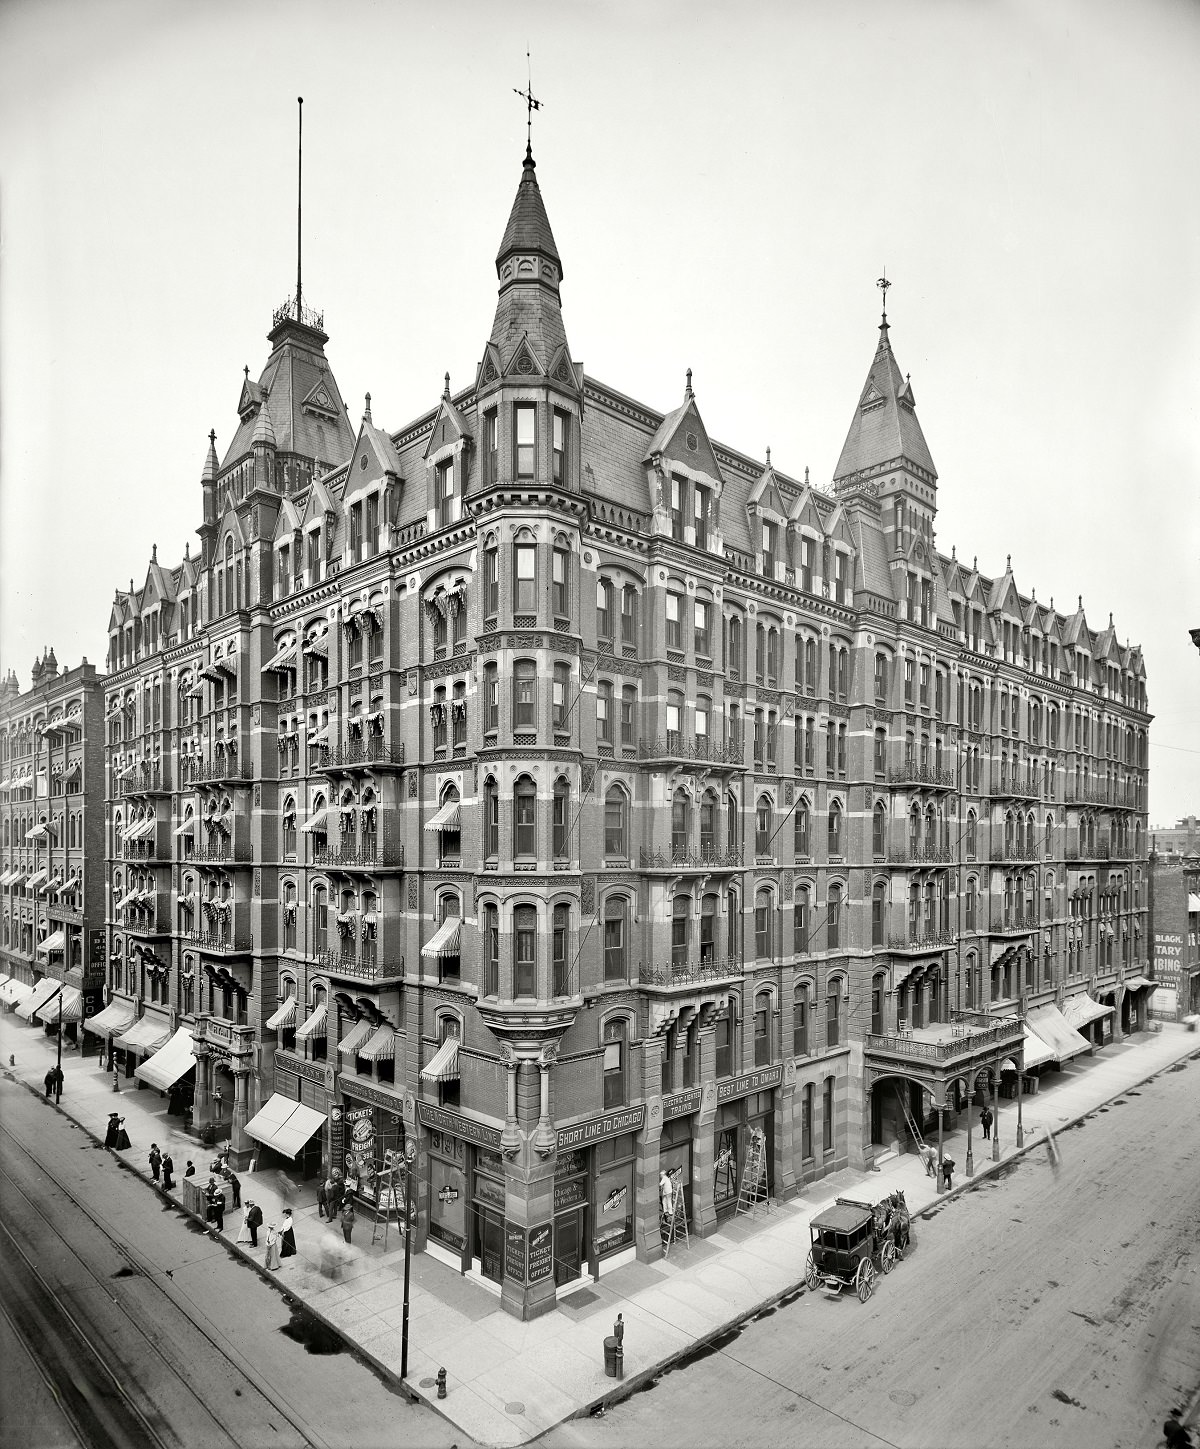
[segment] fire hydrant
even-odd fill
[[[440,1367],[436,1376],[437,1392],[437,1399],[445,1399],[447,1396],[447,1372],[445,1368]]]

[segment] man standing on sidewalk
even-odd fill
[[[989,1106],[985,1104],[980,1113],[980,1122],[984,1139],[989,1141],[991,1133],[991,1128],[993,1120],[993,1114]]]
[[[153,1180],[157,1186],[159,1181],[162,1158],[156,1143],[152,1143],[150,1151],[148,1156],[148,1160]]]
[[[56,1078],[55,1069],[52,1065],[47,1071],[44,1078],[45,1099],[49,1100],[51,1093],[54,1088]]]

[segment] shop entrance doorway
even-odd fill
[[[479,1259],[481,1275],[497,1284],[503,1281],[503,1217],[485,1208],[477,1208],[475,1215],[475,1241],[472,1254]]]
[[[583,1246],[586,1241],[584,1226],[584,1207],[557,1215],[554,1226],[555,1284],[561,1285],[573,1282],[581,1278]]]

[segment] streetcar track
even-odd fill
[[[39,1156],[5,1123],[0,1123],[0,1130],[86,1219],[97,1228],[160,1294],[178,1310],[238,1377],[242,1377],[281,1418],[313,1449],[331,1449],[327,1441],[295,1418],[246,1363],[240,1361],[207,1325],[207,1317],[174,1282],[169,1289],[160,1270],[138,1250],[119,1227],[96,1214],[89,1205],[67,1187]],[[146,1334],[134,1315],[126,1313],[128,1321],[178,1382],[185,1388],[208,1419],[236,1446],[239,1438],[221,1423],[194,1390],[190,1382],[168,1358],[158,1344]],[[68,1242],[62,1240],[98,1288],[111,1300],[109,1288]],[[40,1217],[36,1204],[8,1169],[0,1163],[0,1173]],[[77,1332],[81,1332],[65,1305],[34,1269],[39,1281]],[[170,1449],[157,1434],[154,1441]],[[5,1226],[6,1236],[13,1237]]]

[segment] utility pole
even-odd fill
[[[417,1143],[410,1137],[405,1144],[405,1186],[403,1210],[405,1217],[404,1274],[402,1319],[401,1380],[407,1378],[408,1368],[410,1287],[411,1238],[413,1225],[411,1205],[412,1201],[412,1170],[417,1154]]]
[[[61,1069],[62,1053],[62,1032],[63,1028],[62,1013],[62,988],[60,987],[58,994],[58,1017],[56,1074],[55,1079],[55,1099],[57,1104],[61,1099],[62,1073]]]

